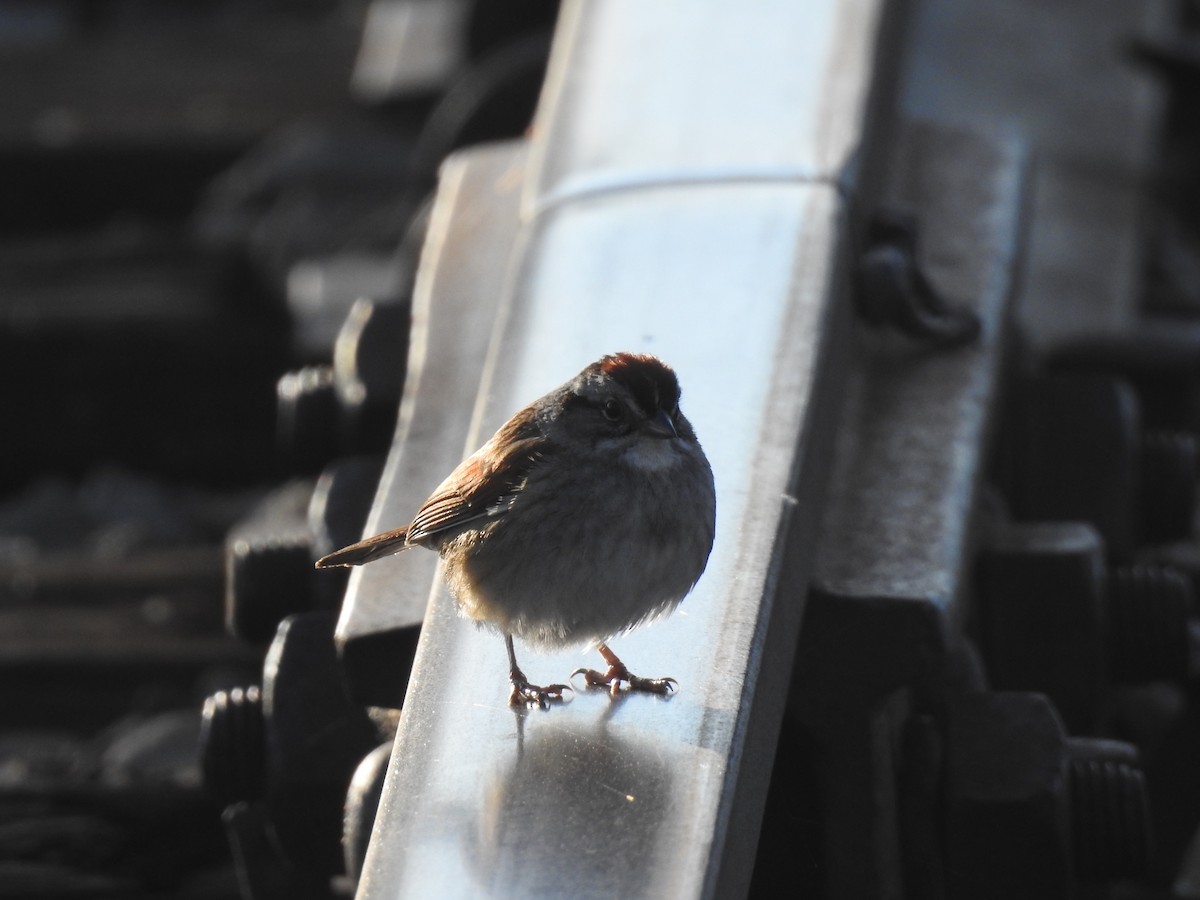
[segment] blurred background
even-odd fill
[[[0,0],[0,897],[256,898],[353,896],[375,812],[421,618],[339,645],[334,632],[346,576],[314,577],[312,560],[360,537],[391,442],[406,371],[412,290],[440,163],[459,147],[526,136],[543,82],[559,5],[549,0]],[[951,316],[927,277],[997,263],[1016,325],[961,411],[977,425],[970,448],[954,445],[935,396],[907,422],[927,440],[902,460],[909,468],[954,448],[984,471],[967,499],[929,476],[929,490],[955,508],[965,556],[945,564],[965,587],[929,616],[945,645],[894,627],[892,597],[842,597],[829,580],[809,595],[792,692],[773,752],[776,760],[750,883],[752,896],[862,897],[866,879],[885,897],[1024,897],[1177,900],[1200,897],[1200,634],[1193,597],[1200,573],[1195,507],[1200,391],[1200,6],[1193,0],[917,0],[884,4],[865,149],[869,180],[906,182],[913,211],[879,210],[851,234],[861,341],[847,355],[869,394],[926,351],[978,338],[978,321]],[[965,206],[996,259],[951,253]],[[875,327],[902,331],[922,349],[874,343]],[[885,470],[878,493],[913,489]],[[1018,221],[1007,244],[996,222],[1009,213]],[[890,424],[882,402],[861,418]],[[983,183],[1015,196],[977,198]]]
[[[348,459],[342,474],[358,480],[361,506],[335,539],[357,539],[388,446],[404,373],[408,292],[440,159],[462,144],[521,135],[528,126],[542,80],[557,4],[332,0],[197,2],[6,0],[0,4],[0,470],[0,896],[239,897],[238,872],[220,819],[226,797],[202,789],[199,709],[208,695],[260,680],[264,653],[282,616],[314,610],[326,654],[341,581],[323,595],[312,577],[308,507],[318,473],[336,456]],[[348,772],[341,770],[340,796],[323,809],[336,862]],[[346,338],[336,380],[333,345],[353,303],[361,299],[355,333]],[[209,774],[253,793],[253,774]]]

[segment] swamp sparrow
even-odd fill
[[[406,526],[363,540],[318,560],[317,568],[360,565],[418,545],[437,550],[445,562],[445,576],[463,614],[504,634],[510,663],[511,704],[541,704],[560,699],[567,685],[530,685],[516,662],[512,636],[545,648],[594,643],[608,665],[606,673],[580,668],[588,685],[668,693],[674,689],[674,679],[634,677],[605,643],[608,638],[674,609],[703,573],[712,545],[715,526],[715,491],[711,469],[692,428],[678,407],[680,391],[674,371],[653,356],[622,353],[604,357],[561,386],[519,411],[442,482]]]

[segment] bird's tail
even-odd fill
[[[395,554],[407,549],[407,540],[408,528],[404,527],[380,534],[340,549],[319,559],[315,564],[318,569],[337,567],[359,566],[387,556]]]

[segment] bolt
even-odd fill
[[[216,692],[206,699],[202,710],[201,745],[201,758],[204,786],[211,797],[222,806],[259,799],[264,794],[265,774],[264,715],[260,688],[255,686]]]
[[[389,449],[395,428],[395,421],[405,379],[411,310],[408,304],[359,298],[352,307],[339,333],[334,347],[333,370],[339,408],[345,411],[354,448],[373,452]]]
[[[946,829],[944,833],[946,893],[949,898],[978,896],[980,883],[997,897],[1076,897],[1074,880],[1093,882],[1146,876],[1149,865],[1149,814],[1144,780],[1134,747],[1118,741],[1068,738],[1052,703],[1041,694],[997,692],[954,697],[948,705],[945,752]]]
[[[1128,560],[1139,542],[1139,509],[1140,407],[1134,389],[1122,379],[1085,373],[1057,373],[1033,378],[1020,387],[1012,405],[1011,423],[1003,429],[1009,474],[1006,495],[1018,522],[1087,522],[1103,536],[1107,553],[1115,559]]]
[[[1117,567],[1110,571],[1107,586],[1108,639],[1110,672],[1114,682],[1136,684],[1159,680],[1185,682],[1189,676],[1189,618],[1192,605],[1192,585],[1182,573],[1165,566],[1137,565]]]
[[[1050,695],[1070,729],[1086,733],[1095,729],[1105,690],[1104,600],[1106,577],[1104,541],[1094,528],[1081,522],[1048,522],[1010,526],[997,533],[981,555],[979,569],[979,620],[981,644],[992,686],[1004,690],[1034,690]]]
[[[343,842],[345,873],[356,882],[360,878],[371,833],[376,816],[392,751],[391,741],[380,745],[364,757],[354,772],[346,797],[343,824]]]
[[[314,486],[309,481],[298,481],[284,485],[266,497],[227,533],[225,545],[226,595],[225,621],[228,632],[247,641],[263,644],[273,638],[280,621],[288,615],[312,608],[320,599],[312,562],[314,558],[313,537],[308,527],[308,511]]]
[[[1006,690],[1033,690],[1049,694],[1071,729],[1088,734],[1098,725],[1107,684],[1138,684],[1166,680],[1182,684],[1191,678],[1193,582],[1170,565],[1107,566],[1104,542],[1093,528],[1081,522],[1061,522],[1009,526],[997,534],[981,555],[979,569],[979,616],[981,643],[993,687]]]
[[[1048,371],[1103,374],[1119,377],[1134,389],[1139,399],[1142,426],[1147,430],[1168,429],[1193,433],[1200,431],[1200,322],[1186,320],[1177,316],[1150,316],[1116,332],[1082,333],[1045,348],[1044,364]],[[1160,244],[1158,249],[1183,250],[1187,252],[1173,254],[1176,262],[1185,262],[1184,269],[1192,265],[1183,258],[1192,251],[1180,237],[1177,223],[1167,223],[1165,236],[1171,239],[1170,244]]]
[[[277,431],[279,444],[288,454],[296,470],[302,472],[315,472],[340,452],[344,428],[341,407],[336,386],[333,368],[329,366],[313,366],[284,374],[277,383]]]
[[[950,700],[947,711],[944,765],[945,803],[944,843],[946,895],[950,900],[978,897],[981,884],[994,896],[1059,898],[1071,896],[1072,878],[1070,820],[1066,805],[1066,781],[1063,727],[1052,703],[1041,694],[999,692],[964,695]]]
[[[1075,875],[1081,880],[1090,882],[1143,877],[1148,873],[1150,854],[1149,817],[1144,776],[1138,765],[1136,751],[1130,745],[1115,741],[1092,739],[1067,739],[1068,787],[1073,838]]]
[[[1185,432],[1164,430],[1150,432],[1142,436],[1141,447],[1139,503],[1141,522],[1141,538],[1144,543],[1156,544],[1187,537],[1191,532],[1195,510],[1195,494],[1198,450],[1196,436]]]
[[[310,612],[288,617],[280,625],[264,661],[263,696],[266,731],[265,745],[269,768],[265,797],[280,850],[293,865],[323,882],[340,871],[343,863],[341,819],[351,777],[363,756],[380,742],[376,725],[347,692],[333,636],[337,616],[332,612]]]

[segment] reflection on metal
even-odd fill
[[[867,1],[802,3],[774,0],[719,5],[678,0],[656,4],[568,2],[560,19],[534,145],[533,175],[527,189],[527,205],[536,209],[606,191],[702,182],[825,182],[838,179],[860,140],[881,4]]]
[[[718,492],[717,537],[707,574],[673,617],[614,640],[614,648],[634,671],[675,676],[682,690],[669,699],[585,691],[552,710],[514,710],[507,705],[506,658],[501,638],[460,619],[444,586],[432,579],[433,554],[416,552],[366,567],[351,585],[351,596],[364,608],[381,609],[398,594],[409,610],[431,597],[359,893],[364,898],[474,896],[673,897],[735,896],[746,892],[800,618],[822,488],[850,306],[842,288],[848,210],[839,182],[865,118],[879,10],[876,2],[567,3],[523,181],[523,216],[499,236],[487,206],[523,175],[508,169],[486,181],[478,150],[448,167],[438,206],[447,215],[485,217],[481,247],[436,213],[418,287],[434,324],[445,304],[480,304],[415,345],[396,446],[369,531],[401,524],[466,450],[478,445],[513,412],[606,351],[655,352],[677,369],[684,404],[713,466]],[[575,652],[543,655],[518,647],[523,669],[535,683],[558,680],[591,658]],[[479,329],[491,334],[469,435],[464,442],[459,423],[480,372]],[[415,407],[434,398],[432,366],[454,380],[442,406]],[[435,446],[428,432],[445,427],[456,438],[414,455],[409,446]],[[473,196],[446,200],[474,170]]]

